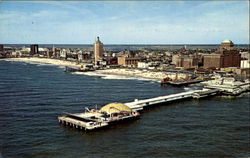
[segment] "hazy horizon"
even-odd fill
[[[197,43],[193,44],[184,44],[186,43],[180,44],[149,44],[151,43],[147,44],[135,44],[129,43],[131,44],[125,44],[121,43],[115,44],[104,43],[104,47],[106,44],[106,46],[115,45],[113,46],[118,45],[147,45],[151,46],[149,45],[156,46],[165,46],[178,45],[176,46],[184,45],[182,46],[187,45],[219,45],[222,43],[213,44],[215,43],[209,44],[201,44]],[[77,44],[67,43],[63,44],[57,43],[0,43],[0,44],[7,45],[30,45],[34,44],[43,45],[80,45],[93,46],[93,42],[92,44]],[[241,44],[234,43],[234,45],[250,45],[250,44],[244,43],[239,43]]]

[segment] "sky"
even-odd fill
[[[235,1],[196,1],[191,1],[35,1],[0,1],[0,43],[5,44],[30,44],[34,43],[39,44],[93,44],[98,35],[104,44],[218,44],[226,39],[230,39],[236,44],[249,44],[249,3],[247,0]]]

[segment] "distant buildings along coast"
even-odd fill
[[[151,71],[164,71],[173,72],[186,70],[196,72],[202,72],[214,70],[232,71],[240,75],[249,76],[249,70],[250,66],[249,57],[249,47],[235,47],[234,43],[230,40],[224,40],[217,50],[214,46],[210,48],[192,47],[185,45],[182,48],[164,49],[164,46],[144,46],[142,47],[130,46],[126,49],[119,51],[116,49],[112,50],[108,49],[104,49],[104,45],[101,41],[99,37],[97,37],[92,48],[75,48],[55,47],[53,44],[49,47],[42,47],[37,44],[33,44],[28,47],[11,47],[0,44],[0,58],[33,57],[50,58],[76,62],[76,64],[88,64],[91,68],[91,65],[96,68],[111,68],[115,67],[126,68],[134,68]]]

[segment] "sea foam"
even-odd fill
[[[148,81],[152,83],[159,82],[158,80],[154,79],[150,79],[141,77],[131,76],[124,75],[114,74],[106,74],[95,72],[73,72],[73,74],[83,75],[92,76],[97,76],[103,78],[101,79],[113,80],[111,79],[115,80],[113,79],[120,80],[133,80]]]

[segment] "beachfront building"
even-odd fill
[[[0,52],[4,51],[4,45],[2,44],[0,44]]]
[[[95,43],[94,44],[94,52],[95,64],[96,64],[100,61],[102,61],[104,49],[103,51],[103,44],[100,40],[98,36],[97,39]]]
[[[137,67],[138,63],[138,62],[142,61],[142,58],[132,57],[120,56],[119,58],[118,56],[117,62],[118,60],[118,65],[119,65],[127,67]]]
[[[250,60],[248,59],[244,59],[246,60],[241,60],[241,66],[239,67],[244,68],[250,68]]]
[[[16,57],[14,58],[19,57],[21,56],[21,55],[20,51],[12,51],[11,53],[11,57]]]
[[[148,69],[150,65],[150,63],[146,62],[138,62],[137,64],[137,68],[142,69]]]
[[[184,53],[180,53],[176,55],[173,55],[172,58],[172,62],[175,66],[176,64],[176,67],[181,67],[185,69],[193,68],[197,68],[198,66],[199,59],[197,55],[197,52],[194,56],[193,54],[187,55],[182,54]]]
[[[30,45],[30,53],[31,55],[38,54],[39,50],[39,48],[37,44],[32,44],[34,45]]]
[[[30,57],[31,48],[30,50],[30,48],[22,47],[19,51],[19,53],[18,53],[20,57]]]
[[[67,50],[65,49],[61,49],[60,52],[60,59],[66,59],[67,57]]]
[[[40,57],[49,57],[50,58],[52,56],[53,52],[50,52],[48,48],[38,48],[38,52],[40,53],[38,53]]]
[[[212,67],[217,68],[234,67],[240,67],[241,56],[238,50],[235,49],[234,46],[233,42],[230,40],[225,40],[221,43],[220,47],[219,51],[218,51],[214,53],[204,55],[203,58],[204,63],[203,63],[204,68],[210,68]]]

